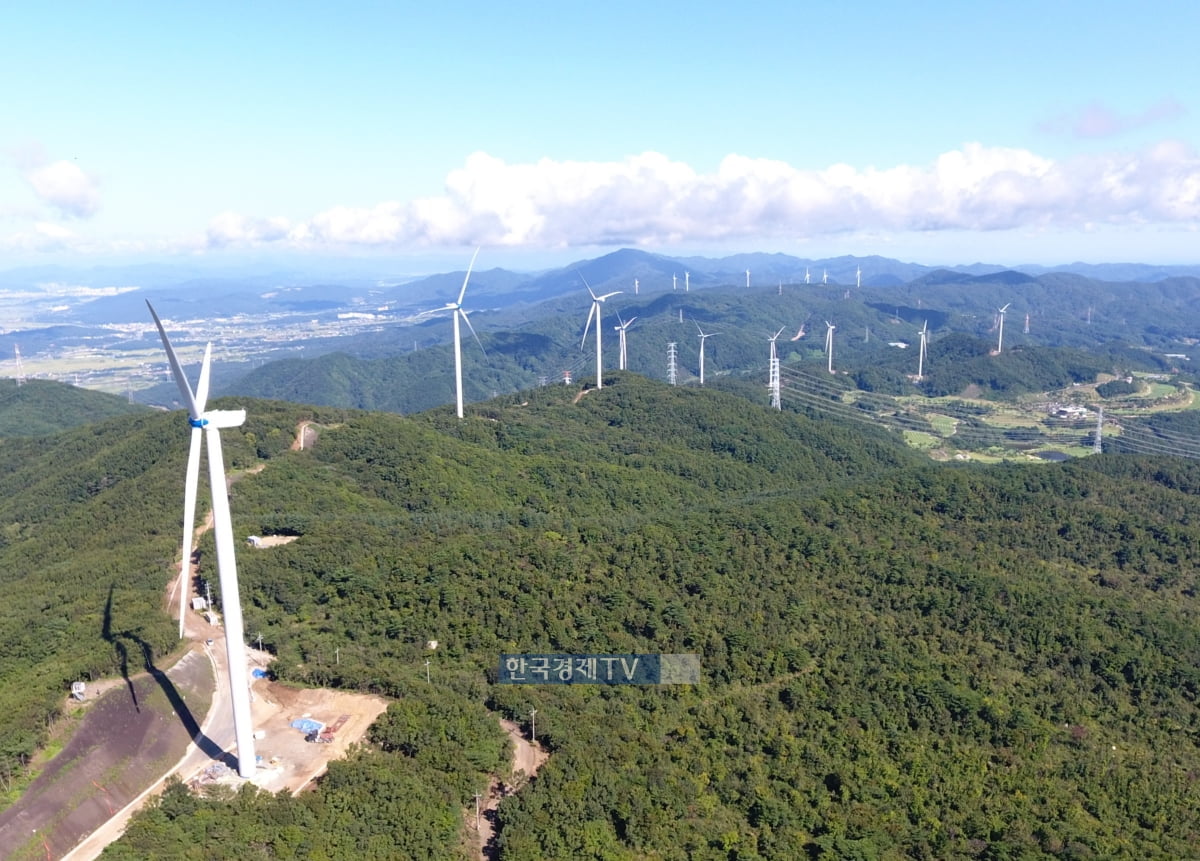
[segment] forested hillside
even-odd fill
[[[147,408],[143,405],[130,403],[125,399],[108,394],[52,381],[32,379],[19,384],[13,379],[0,379],[0,438],[19,436],[43,436],[115,416],[145,412]]]
[[[1195,606],[1200,468],[1192,462],[1107,455],[1061,465],[982,468],[928,465],[886,436],[756,407],[728,393],[674,388],[619,373],[602,391],[553,386],[492,403],[461,422],[444,409],[414,417],[336,413],[265,402],[247,403],[253,421],[226,446],[236,468],[265,458],[267,468],[234,484],[231,498],[238,534],[288,532],[296,542],[239,557],[248,630],[261,633],[281,679],[370,690],[400,698],[373,734],[374,746],[335,768],[318,791],[302,799],[194,800],[173,789],[160,806],[137,819],[108,857],[210,857],[219,832],[222,857],[460,857],[462,814],[502,750],[486,708],[526,723],[531,708],[551,757],[535,779],[501,804],[499,843],[503,859],[579,858],[1188,857],[1199,836],[1200,625]],[[501,651],[697,653],[703,670],[700,685],[633,688],[492,685]],[[103,425],[89,478],[110,477],[101,494],[138,488],[169,506],[186,436],[174,415],[138,419],[120,435]],[[176,530],[156,537],[137,578],[161,582]],[[318,437],[304,452],[286,449],[299,418],[316,418]],[[123,474],[117,453],[124,442],[150,454],[153,466]],[[58,478],[62,518],[80,519],[69,500],[92,485]],[[82,438],[72,434],[43,452],[63,458]],[[160,621],[122,618],[122,630],[142,625],[168,636]],[[425,684],[426,639],[441,642]]]

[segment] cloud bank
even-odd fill
[[[299,223],[226,212],[209,223],[209,245],[284,243],[310,247],[357,246],[412,248],[473,245],[540,247],[624,245],[663,246],[685,242],[777,237],[795,239],[852,232],[997,231],[1016,229],[1087,229],[1099,225],[1182,224],[1200,219],[1200,157],[1183,144],[1167,142],[1139,152],[1092,155],[1057,161],[1026,150],[969,144],[939,156],[930,165],[861,169],[840,163],[821,170],[799,169],[785,162],[729,155],[709,174],[653,151],[611,162],[542,161],[512,165],[480,151],[447,176],[443,195],[405,202],[389,201],[368,208],[337,206]]]
[[[22,174],[39,199],[65,216],[79,218],[88,218],[96,214],[100,208],[101,200],[98,182],[72,161],[62,160],[47,164],[36,164],[27,166]]]

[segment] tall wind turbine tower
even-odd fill
[[[771,399],[771,407],[777,410],[781,410],[780,366],[777,351],[777,339],[785,329],[781,327],[774,335],[769,337],[770,351],[769,376],[768,387]]]
[[[721,333],[704,333],[697,323],[697,328],[699,332],[700,341],[699,362],[699,385],[704,386],[705,370],[705,342],[707,339]]]
[[[825,346],[825,350],[827,354],[827,364],[828,372],[832,374],[834,372],[832,367],[833,353],[833,333],[836,327],[828,321],[826,321],[827,331]]]
[[[453,339],[455,366],[456,398],[456,412],[459,419],[464,418],[464,405],[462,375],[462,362],[460,320],[465,323],[482,350],[482,344],[470,323],[467,313],[462,306],[473,265],[479,252],[478,247],[473,255],[465,275],[462,287],[456,301],[447,303],[442,310],[450,310],[453,316]]]
[[[917,381],[919,382],[923,380],[923,367],[927,352],[927,321],[924,321],[923,327],[919,332],[919,363]]]
[[[856,269],[856,288],[861,288],[861,268],[859,265]]]
[[[827,270],[823,270],[823,275],[822,282],[823,286],[828,284],[828,275]]]
[[[673,291],[677,291],[677,275],[673,272],[672,279],[673,287]]]
[[[685,270],[685,293],[690,291],[690,272]]]
[[[619,342],[619,370],[627,370],[627,346],[626,334],[628,327],[638,318],[634,317],[627,321],[622,320],[619,314],[617,314],[619,325],[613,328],[618,332]]]
[[[749,289],[750,287],[750,271],[748,268],[745,272],[746,278],[746,288]]]
[[[1002,353],[1003,331],[1006,312],[1011,304],[1010,302],[998,309],[999,321],[999,327],[997,353],[998,354]]]
[[[602,303],[607,299],[623,291],[615,291],[598,297],[590,288],[585,278],[584,282],[592,299],[592,303],[581,343],[581,351],[586,342],[588,331],[594,318],[596,325],[596,389],[602,388],[602,344],[601,333],[602,329],[601,310]]]
[[[810,278],[810,272],[808,267],[806,267],[805,278],[805,284],[808,285],[811,283]]]
[[[184,534],[181,574],[186,588],[190,567],[200,455],[202,439],[207,441],[212,510],[224,620],[228,673],[230,686],[239,775],[245,779],[253,776],[256,766],[244,633],[231,520],[220,435],[220,429],[239,427],[245,422],[245,411],[205,410],[210,378],[211,343],[206,349],[201,367],[198,388],[194,394],[154,308],[147,303],[162,340],[174,378],[187,409],[192,430],[185,482]],[[183,607],[188,589],[181,587],[181,637],[184,623]]]
[[[636,278],[634,279],[635,295],[639,295],[639,279]]]

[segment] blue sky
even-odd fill
[[[22,3],[6,11],[0,56],[7,94],[0,117],[0,261],[18,264],[380,256],[441,263],[460,259],[482,244],[481,266],[557,264],[628,244],[663,253],[778,251],[810,257],[878,254],[926,263],[1199,262],[1200,184],[1200,66],[1193,57],[1200,3],[1117,2],[749,3],[743,9],[715,3],[218,3]]]

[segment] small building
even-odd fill
[[[251,547],[260,548],[262,545],[262,540],[260,536],[255,535],[251,535],[247,537],[247,542]]]
[[[208,609],[207,600],[203,597],[193,597],[191,604],[193,611],[198,612],[202,612]]]
[[[86,684],[82,681],[76,681],[71,684],[71,696],[77,701],[84,701],[86,694]]]

